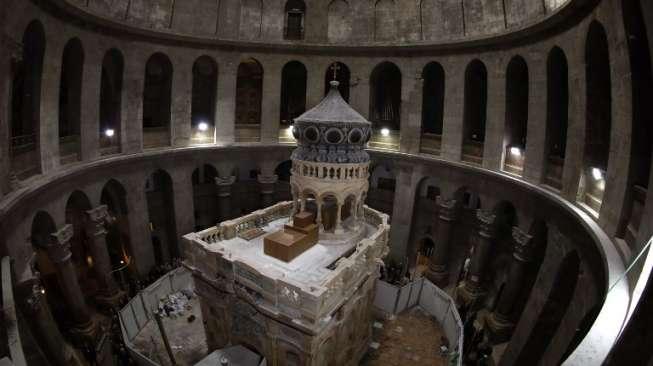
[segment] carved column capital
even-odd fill
[[[479,228],[479,235],[489,238],[493,238],[496,234],[496,215],[487,210],[477,209],[476,214],[478,222]]]
[[[271,175],[267,175],[259,174],[257,177],[257,181],[261,184],[275,184],[278,180],[278,176],[275,174]]]
[[[218,188],[218,196],[221,197],[229,197],[231,194],[231,186],[235,183],[236,179],[236,177],[232,175],[233,176],[223,177],[215,177],[215,181],[216,185]]]
[[[85,228],[88,234],[93,236],[97,236],[104,235],[107,233],[105,225],[110,222],[111,218],[108,211],[108,207],[105,205],[101,205],[99,206],[87,211],[86,212],[88,220],[87,224]]]
[[[50,259],[55,263],[61,263],[69,260],[72,254],[70,248],[70,241],[73,235],[73,226],[69,224],[65,224],[61,229],[56,232],[51,234],[51,238],[50,243],[47,248],[47,252]]]
[[[456,205],[457,201],[454,199],[446,199],[439,196],[437,198],[437,204],[439,207],[438,216],[441,220],[448,221],[455,221],[457,214],[457,209]]]
[[[517,227],[512,227],[512,236],[514,244],[514,251],[513,256],[517,259],[524,262],[528,262],[533,259],[534,251],[534,244],[533,237],[521,229]]]

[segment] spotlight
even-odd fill
[[[291,127],[290,125],[287,129],[287,134],[289,134],[289,135],[293,133],[294,128],[295,127],[291,125]]]
[[[603,178],[603,173],[600,169],[596,168],[592,168],[592,175],[595,180],[602,180]]]
[[[520,148],[518,147],[514,147],[514,146],[510,148],[510,152],[513,156],[520,157],[522,154],[522,152]]]
[[[45,294],[46,291],[45,288],[41,288],[40,290],[41,294]]]
[[[124,260],[121,260],[120,263],[121,265],[124,264]]]
[[[382,128],[380,132],[381,132],[381,135],[385,137],[389,136],[390,132],[388,128]]]
[[[207,131],[209,126],[208,125],[206,122],[200,122],[198,125],[198,129],[203,132]]]
[[[106,129],[105,132],[105,136],[109,137],[113,137],[115,133],[116,132],[112,129]]]

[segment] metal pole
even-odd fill
[[[154,316],[156,321],[162,338],[167,352],[170,359],[172,366],[177,365],[175,360],[174,355],[172,350],[165,330],[160,313],[158,311],[154,311]]]

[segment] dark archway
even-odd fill
[[[422,72],[423,83],[422,92],[422,132],[430,134],[441,135],[443,127],[445,88],[445,77],[444,70],[440,64],[436,62],[431,62],[425,66]]]
[[[127,193],[123,185],[112,178],[106,183],[101,192],[101,203],[107,206],[108,213],[113,219],[110,224],[106,224],[107,236],[106,238],[111,261],[113,268],[119,268],[128,263],[132,264],[133,256],[131,239],[129,233],[129,216],[127,198]],[[118,279],[122,282],[123,278]]]
[[[211,164],[205,164],[193,170],[192,178],[194,205],[195,231],[201,231],[213,225],[218,221],[219,215],[217,203],[216,178],[218,174],[217,170]]]
[[[143,92],[143,143],[144,147],[169,146],[170,142],[171,105],[173,66],[168,56],[160,53],[156,53],[151,56],[147,62],[145,72],[145,80]]]
[[[82,191],[76,190],[68,198],[65,208],[65,217],[66,223],[72,225],[73,231],[73,235],[70,241],[70,249],[72,253],[72,260],[76,266],[80,275],[79,277],[80,285],[84,292],[94,289],[97,289],[97,285],[92,284],[98,279],[97,273],[93,272],[93,261],[91,249],[88,246],[88,239],[86,231],[87,219],[86,212],[92,208],[89,198]]]
[[[73,38],[67,42],[64,49],[62,62],[59,95],[59,140],[60,156],[62,164],[76,161],[81,159],[81,106],[82,84],[84,61],[84,52],[81,41],[77,38]]]
[[[285,16],[284,39],[291,40],[300,40],[304,38],[304,15],[306,11],[306,6],[303,0],[288,0],[285,5]]]
[[[508,65],[506,73],[506,100],[505,123],[503,146],[505,146],[505,159],[504,170],[516,174],[521,174],[523,169],[524,155],[526,147],[528,118],[529,86],[529,73],[526,61],[520,56],[516,56],[511,59]]]
[[[150,225],[154,248],[160,250],[160,259],[157,260],[157,265],[165,263],[179,256],[179,249],[177,241],[174,202],[174,192],[172,179],[168,173],[162,170],[158,170],[150,175],[146,183],[145,188]],[[156,238],[160,244],[159,248],[156,247],[157,241],[153,239]]]
[[[100,147],[104,149],[112,147],[119,147],[121,138],[121,114],[124,61],[122,53],[116,49],[110,49],[105,55],[103,59],[101,75],[100,100],[100,121],[99,125]]]
[[[476,59],[470,62],[467,67],[465,73],[464,101],[463,122],[463,135],[462,160],[482,164],[484,146],[487,112],[487,89],[488,85],[487,76],[487,70],[482,61]]]
[[[236,94],[236,118],[235,122],[236,126],[236,141],[260,141],[260,135],[259,127],[261,122],[262,106],[263,69],[259,62],[250,58],[240,63],[237,73]]]
[[[40,172],[39,126],[40,120],[40,103],[43,60],[46,45],[44,28],[40,22],[35,20],[29,24],[24,33],[22,41],[23,47],[22,59],[12,65],[13,78],[12,82],[11,127],[10,149],[11,159],[11,171],[21,180]]]
[[[282,68],[280,115],[281,126],[288,126],[292,124],[294,119],[304,113],[306,108],[307,69],[300,61],[290,61]]]
[[[370,82],[370,119],[373,124],[373,128],[378,129],[386,128],[392,131],[399,131],[401,120],[401,99],[402,77],[401,72],[395,64],[390,62],[383,62],[375,67],[371,75]]]
[[[350,68],[345,64],[340,62],[336,62],[328,67],[325,73],[325,82],[324,95],[327,94],[331,87],[330,82],[334,80],[334,67],[335,65],[336,76],[335,80],[339,82],[338,89],[343,99],[349,103],[350,93],[351,77]]]
[[[640,2],[632,0],[621,0],[623,17],[628,45],[631,72],[632,98],[632,119],[630,180],[625,206],[623,210],[624,216],[621,221],[617,236],[625,238],[631,247],[637,245],[635,236],[639,230],[641,219],[641,213],[644,209],[649,191],[649,182],[653,144],[653,112],[650,107],[650,103],[653,99],[653,77],[651,69],[651,57],[649,49],[649,41]]]
[[[194,62],[193,67],[192,103],[191,112],[191,128],[192,132],[191,141],[199,143],[209,143],[214,142],[215,120],[218,70],[215,61],[209,56],[201,56]]]
[[[599,212],[602,202],[605,189],[605,175],[607,171],[610,147],[612,116],[612,105],[609,46],[605,30],[600,23],[593,21],[590,25],[586,41],[585,56],[586,88],[586,110],[585,143],[583,165],[580,188],[581,189],[580,200],[594,211]]]
[[[566,146],[568,123],[569,89],[568,84],[568,66],[566,57],[563,51],[558,47],[553,47],[549,53],[547,61],[547,111],[545,143],[547,161],[546,166],[545,182],[550,185],[558,189],[562,189],[562,175],[566,150]]]

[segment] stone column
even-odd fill
[[[280,107],[281,67],[275,61],[265,64],[265,71],[263,77],[261,116],[261,124],[260,141],[263,143],[278,143],[280,124]]]
[[[449,276],[448,265],[449,249],[452,229],[456,218],[456,200],[450,199],[443,199],[438,195],[437,202],[439,207],[436,240],[436,246],[433,254],[429,259],[429,267],[426,276],[429,280],[438,286],[443,288],[447,286]]]
[[[343,233],[342,221],[341,217],[342,213],[342,207],[343,205],[339,200],[336,205],[337,209],[336,214],[336,219],[334,229],[334,233],[338,234]]]
[[[473,303],[486,294],[482,284],[484,279],[486,269],[494,242],[496,231],[496,216],[488,211],[478,209],[477,212],[477,217],[479,225],[478,241],[476,245],[467,276],[459,292],[464,302]]]
[[[217,186],[218,204],[218,208],[219,216],[218,221],[222,221],[227,220],[231,218],[231,189],[236,180],[236,176],[230,176],[226,177],[216,177],[215,180]]]
[[[445,92],[443,124],[441,151],[441,156],[445,159],[455,161],[461,160],[464,128],[464,111],[465,65],[452,62],[444,66],[447,71],[445,78],[446,92]]]
[[[546,81],[547,69],[546,60],[542,59],[542,55],[538,53],[531,53],[528,66],[531,71],[529,75],[530,80],[529,89],[527,139],[523,172],[523,178],[528,181],[534,184],[539,184],[544,178],[546,162],[546,139],[547,93],[547,79]]]
[[[221,143],[233,143],[235,139],[235,114],[237,69],[238,65],[234,58],[230,57],[226,62],[222,63],[218,69],[217,98],[215,125],[216,131],[216,142]]]
[[[408,246],[411,230],[414,208],[416,187],[418,183],[420,172],[416,172],[413,166],[399,163],[395,166],[397,171],[396,178],[396,187],[394,195],[394,199],[392,217],[392,223],[390,231],[390,257],[399,262],[405,262],[407,258],[412,258],[413,251]]]
[[[74,321],[75,325],[73,332],[78,336],[82,338],[93,338],[95,331],[95,325],[92,319],[83,294],[79,284],[76,270],[71,258],[70,241],[73,235],[73,225],[67,224],[62,228],[51,235],[51,241],[47,248],[47,252],[49,259],[53,262],[64,298],[70,310],[70,314]]]
[[[275,194],[275,185],[278,180],[278,175],[263,175],[259,174],[257,177],[260,189],[260,193],[261,207],[263,208],[268,207],[273,205],[275,200],[274,196]]]
[[[93,261],[93,268],[99,280],[102,291],[97,300],[101,304],[111,307],[117,307],[121,299],[122,295],[112,275],[112,267],[107,244],[106,239],[107,232],[105,226],[111,219],[108,213],[108,209],[106,205],[102,205],[86,212],[88,220],[85,229],[89,241],[89,245]]]
[[[120,129],[121,147],[121,151],[127,153],[137,153],[142,151],[143,147],[143,125],[142,121],[143,111],[143,98],[146,57],[139,51],[134,49],[130,50],[126,50],[124,69],[121,108],[121,125]]]
[[[317,215],[316,216],[316,224],[320,232],[324,230],[323,228],[322,221],[322,203],[323,203],[320,199],[316,198]]]
[[[514,326],[513,318],[520,310],[515,308],[517,299],[524,286],[524,279],[528,265],[533,260],[534,248],[534,242],[532,237],[517,227],[513,227],[512,234],[514,245],[513,260],[511,263],[505,287],[499,299],[498,305],[496,309],[487,319],[487,323],[495,338],[507,341],[510,335],[510,331]]]
[[[421,70],[414,69],[412,64],[408,68],[403,74],[402,80],[401,115],[400,151],[413,154],[418,154],[421,140],[422,94],[423,80]]]
[[[43,60],[40,105],[40,119],[38,131],[38,142],[41,164],[41,172],[45,174],[57,168],[60,164],[59,139],[59,122],[58,120],[61,68],[63,50],[64,46],[55,36],[48,40]],[[53,28],[52,32],[56,33],[57,30]]]
[[[187,57],[183,57],[175,59],[174,71],[172,79],[171,114],[171,140],[172,146],[188,146],[190,142],[191,132],[191,106],[193,75],[192,69],[193,61]]]
[[[503,162],[504,146],[505,114],[505,100],[506,74],[504,60],[499,58],[492,63],[488,63],[488,84],[486,129],[484,145],[483,160],[483,167],[489,169],[496,170],[500,170]]]
[[[20,312],[26,317],[32,333],[44,355],[53,366],[80,366],[85,364],[73,348],[64,339],[60,332],[49,308],[44,288],[38,283],[38,279],[35,278],[18,285],[17,290],[20,300]]]
[[[144,189],[146,179],[144,175],[135,175],[125,180],[125,187],[128,194],[128,199],[127,203],[129,212],[128,216],[129,234],[133,258],[131,260],[139,275],[146,276],[155,264],[155,259],[152,244],[149,214],[146,197]]]

